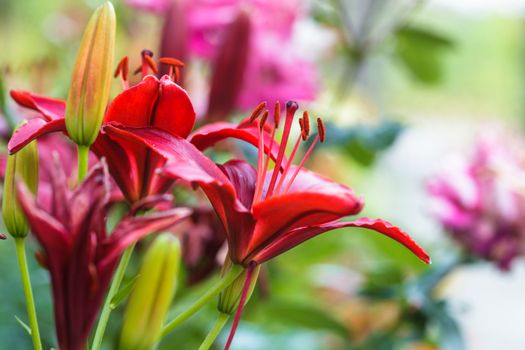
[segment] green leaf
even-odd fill
[[[315,330],[328,330],[336,333],[344,337],[348,336],[349,330],[344,324],[325,311],[311,304],[304,302],[300,302],[288,300],[272,300],[265,302],[263,307],[265,314],[269,315],[273,321],[278,320],[285,323],[287,326],[302,327]]]
[[[31,328],[24,322],[18,317],[15,314],[14,317],[17,321],[27,333],[31,336]]]
[[[329,136],[326,141],[326,144],[342,148],[354,159],[363,165],[368,166],[374,162],[378,154],[383,151],[388,149],[395,141],[404,128],[399,122],[392,120],[383,120],[380,124],[374,125],[358,125],[347,128],[340,128],[331,123],[325,123],[326,131]]]
[[[140,275],[136,275],[131,279],[116,293],[112,299],[110,304],[110,308],[114,310],[115,309],[125,300],[126,300],[129,295],[133,289],[135,283]]]
[[[446,301],[438,301],[434,302],[428,302],[424,307],[425,312],[435,323],[439,331],[439,339],[440,349],[447,350],[464,350],[465,346],[461,332],[461,331],[457,323],[450,315],[448,311],[448,307]]]
[[[411,27],[406,27],[399,30],[396,34],[396,47],[395,51],[401,62],[408,70],[415,79],[423,83],[430,84],[436,84],[443,78],[445,54],[455,45],[449,38],[423,28]]]

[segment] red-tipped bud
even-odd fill
[[[114,8],[110,2],[106,2],[95,10],[84,32],[78,53],[72,77],[66,105],[65,118],[67,130],[70,137],[77,145],[87,146],[91,145],[98,135],[105,111],[109,96],[114,52],[116,23]]]

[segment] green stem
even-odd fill
[[[36,312],[29,273],[25,249],[25,238],[15,238],[16,251],[22,280],[26,303],[28,316],[31,330],[31,334],[35,350],[42,350],[42,348]]]
[[[89,146],[78,145],[77,147],[78,159],[78,179],[79,183],[85,178],[88,171],[89,148]]]
[[[212,287],[202,296],[196,301],[187,309],[180,314],[174,319],[164,326],[162,333],[162,338],[168,334],[179,325],[189,318],[198,311],[205,305],[213,298],[234,282],[237,277],[241,274],[244,269],[241,265],[233,265],[232,266],[228,273],[216,284]]]
[[[220,333],[227,321],[228,321],[229,315],[224,313],[220,313],[218,318],[212,329],[210,331],[199,348],[199,350],[208,350],[212,345],[217,337]]]
[[[102,342],[106,327],[109,320],[110,314],[112,310],[111,303],[113,298],[119,289],[132,254],[135,245],[132,245],[126,249],[120,261],[116,271],[104,304],[102,308],[101,313],[94,336],[92,345],[91,350],[100,350]]]

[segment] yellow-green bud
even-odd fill
[[[181,254],[180,241],[171,234],[164,234],[156,238],[144,256],[137,280],[134,285],[125,311],[119,346],[119,350],[151,350],[160,339],[163,323],[175,293]]]
[[[245,270],[236,278],[234,282],[219,295],[218,310],[222,313],[232,315],[238,308],[247,275],[247,269],[243,269]],[[246,303],[250,299],[256,284],[260,269],[260,265],[256,265],[251,275],[251,279],[248,293],[246,299]],[[224,276],[230,269],[232,265],[231,259],[227,258],[222,268],[221,275]]]
[[[112,70],[115,42],[116,20],[113,6],[110,2],[106,3],[97,8],[90,19],[83,35],[72,75],[70,87],[66,105],[65,120],[68,133],[71,139],[79,145],[88,146],[92,144],[98,135],[103,119],[110,92],[110,85],[112,77]]]
[[[16,182],[17,178],[25,183],[30,191],[36,194],[38,183],[38,158],[37,141],[32,141],[18,152],[8,156],[4,182],[2,209],[3,219],[8,232],[15,238],[22,238],[28,235],[28,225],[25,217],[20,207],[17,197]]]

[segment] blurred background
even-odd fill
[[[185,60],[182,85],[187,88],[201,120],[239,120],[261,101],[298,100],[301,108],[326,119],[328,139],[309,160],[310,167],[352,187],[366,201],[365,216],[384,218],[403,228],[431,253],[433,264],[427,267],[391,240],[359,230],[340,230],[309,241],[265,265],[257,291],[248,305],[234,344],[234,349],[294,349],[521,350],[525,348],[525,259],[525,157],[523,143],[525,112],[525,2],[518,0],[485,1],[419,0],[333,0],[329,1],[271,0],[156,0],[114,0],[118,20],[117,59],[128,54],[132,69],[139,65],[141,49],[152,49],[157,57],[172,56]],[[2,135],[26,115],[9,100],[6,90],[25,89],[53,97],[66,98],[71,70],[85,23],[100,0],[0,0],[0,51]],[[0,349],[30,349],[30,339],[21,324],[27,318],[12,239],[0,243]],[[188,322],[160,345],[159,349],[196,349],[214,320],[214,304]],[[55,344],[48,274],[31,258],[31,271],[44,343],[49,347]],[[182,285],[172,310],[174,314],[207,288],[209,280]],[[118,336],[120,320],[117,311],[109,327]],[[113,96],[122,89],[115,80]],[[110,336],[105,348],[113,348]],[[218,88],[231,94],[218,95]]]

